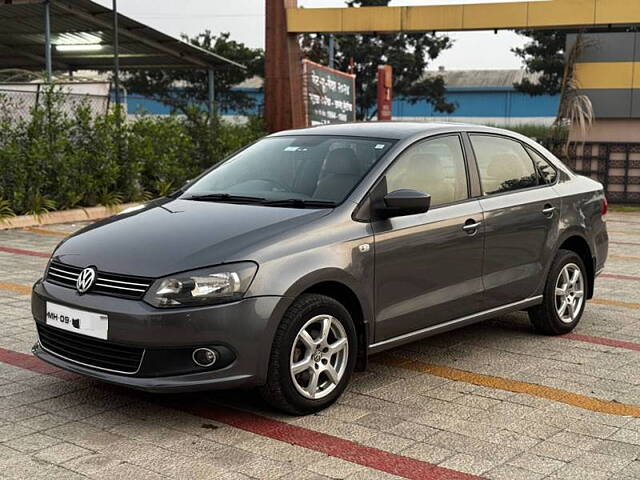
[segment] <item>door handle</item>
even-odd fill
[[[462,228],[466,233],[471,234],[475,234],[478,228],[481,224],[483,222],[475,222],[475,221],[471,219],[466,221]]]
[[[548,218],[552,217],[555,210],[555,207],[552,206],[548,204],[546,204],[543,209],[542,212],[545,216],[550,217]]]

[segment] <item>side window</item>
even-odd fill
[[[530,155],[533,160],[540,175],[543,184],[553,184],[556,180],[557,176],[557,172],[555,168],[544,158],[534,150],[528,147],[525,147],[527,151]]]
[[[463,152],[459,137],[455,135],[422,141],[408,148],[395,162],[388,171],[386,175],[387,187],[388,192],[400,189],[412,189],[431,195],[431,206],[449,203],[468,198],[467,176]]]
[[[470,135],[478,166],[483,192],[487,194],[494,194],[528,188],[539,184],[539,178],[532,160],[519,142],[507,138],[487,135]]]

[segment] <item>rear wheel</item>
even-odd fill
[[[560,250],[557,254],[550,270],[545,287],[544,296],[542,304],[529,309],[529,317],[536,330],[547,335],[559,335],[572,331],[579,322],[584,311],[588,286],[587,281],[586,269],[584,263],[579,255],[572,251],[566,250]]]
[[[277,331],[272,348],[266,385],[261,388],[261,394],[265,400],[273,406],[288,413],[297,414],[306,414],[316,412],[332,404],[344,390],[354,369],[357,348],[355,326],[347,310],[338,302],[330,297],[314,294],[304,294],[295,301],[286,313]]]

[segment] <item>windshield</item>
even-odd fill
[[[212,199],[216,201],[253,200],[266,204],[282,205],[288,201],[296,205],[309,205],[325,203],[327,207],[342,202],[377,160],[388,151],[393,141],[351,137],[308,136],[267,137],[243,150],[213,170],[189,187],[182,198]]]

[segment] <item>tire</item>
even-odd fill
[[[357,354],[357,337],[354,323],[349,313],[344,306],[332,298],[316,294],[302,294],[287,310],[275,334],[269,362],[266,384],[258,390],[265,401],[275,408],[294,415],[305,415],[319,411],[331,405],[342,393],[346,387],[354,370]],[[300,371],[294,375],[291,368],[294,363],[298,363]],[[328,322],[329,333],[323,341],[322,330],[326,331]],[[317,385],[316,393],[312,395],[314,377]],[[310,338],[302,334],[303,328]],[[329,371],[329,366],[333,367],[333,371]],[[337,379],[337,383],[330,378]]]
[[[559,250],[555,257],[549,272],[545,286],[542,304],[528,309],[529,319],[537,332],[548,335],[561,335],[571,332],[578,324],[583,314],[586,303],[588,288],[588,281],[587,272],[583,261],[579,255],[569,250]],[[574,285],[569,284],[567,289],[567,277],[573,280],[578,270],[580,272],[579,281]],[[556,294],[556,286],[560,286],[559,290],[565,290],[569,295]],[[566,303],[564,310],[561,306]]]

